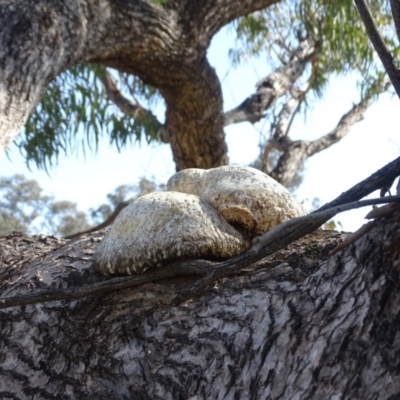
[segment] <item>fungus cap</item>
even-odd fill
[[[98,271],[105,275],[116,274],[129,274],[140,273],[152,267],[159,267],[170,261],[183,258],[204,258],[224,259],[229,258],[240,253],[246,249],[247,244],[240,234],[222,218],[214,208],[193,195],[174,192],[150,193],[137,199],[123,209],[98,247],[94,256],[94,265]]]
[[[226,166],[208,170],[190,169],[181,171],[171,177],[167,184],[167,190],[176,191],[198,195],[200,199],[213,206],[229,223],[237,224],[247,230],[259,235],[264,233],[288,219],[306,214],[305,210],[294,198],[287,189],[272,178],[260,171],[250,167],[234,166]],[[190,181],[192,176],[196,177],[196,185],[191,184]]]

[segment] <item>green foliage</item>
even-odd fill
[[[101,81],[104,71],[104,67],[93,65],[80,64],[58,76],[51,84],[41,102],[26,124],[23,134],[19,136],[18,145],[29,162],[34,162],[37,166],[45,169],[58,159],[60,153],[75,153],[80,145],[85,155],[87,145],[90,151],[96,150],[100,136],[104,134],[109,134],[110,142],[120,149],[136,140],[140,142],[144,137],[147,142],[159,140],[159,128],[152,120],[144,116],[133,118],[118,111],[115,106],[110,106]],[[119,74],[120,81],[123,90],[127,90],[131,96],[143,99],[149,106],[153,106],[160,98],[157,91],[153,88],[146,85],[138,78],[128,74]]]
[[[373,89],[377,89],[377,82],[381,82],[382,70],[381,64],[376,62],[373,49],[357,11],[352,0],[314,0],[310,1],[298,0],[289,0],[272,6],[264,10],[239,19],[234,25],[238,40],[239,47],[230,53],[235,63],[243,62],[250,56],[258,56],[265,54],[269,57],[271,62],[277,66],[289,60],[292,52],[297,48],[300,41],[306,38],[312,38],[316,43],[318,55],[312,62],[309,84],[314,94],[321,96],[331,74],[344,74],[355,71],[359,72],[362,92],[363,97]],[[392,18],[386,0],[374,0],[369,2],[378,27],[384,35],[386,42],[392,49],[396,49],[394,31],[391,26]]]
[[[343,229],[343,227],[340,221],[332,220],[330,220],[324,224],[321,228],[325,230],[340,231],[344,230]]]

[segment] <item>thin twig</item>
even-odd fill
[[[73,239],[78,237],[84,234],[87,234],[92,233],[105,228],[112,224],[121,211],[127,206],[129,205],[130,201],[128,200],[129,201],[124,201],[118,204],[114,211],[113,212],[106,220],[99,224],[87,230],[75,233],[70,235],[64,236],[64,239]]]
[[[342,250],[346,248],[363,236],[369,231],[376,225],[377,220],[373,220],[363,225],[356,231],[352,233],[347,235],[344,240],[340,243],[331,251],[329,255],[331,256]],[[390,203],[393,204],[395,203]]]
[[[163,142],[167,143],[164,130],[163,125],[151,111],[146,109],[140,105],[137,101],[133,102],[123,95],[119,89],[111,74],[106,70],[105,70],[102,78],[101,79],[106,91],[109,98],[122,112],[134,118],[146,118],[154,123],[157,127],[160,133],[160,136]]]
[[[365,0],[354,0],[355,3],[361,18],[363,22],[369,37],[393,85],[399,98],[400,98],[400,72],[396,66],[394,59],[392,55],[385,44],[383,39],[378,30],[368,5]]]
[[[312,213],[320,212],[338,205],[346,204],[352,202],[357,201],[377,190],[379,190],[389,181],[391,181],[400,175],[400,156],[364,180],[360,182],[342,194],[332,201],[326,204]]]
[[[265,234],[257,238],[253,246],[247,251],[229,260],[220,263],[209,270],[206,276],[194,283],[191,287],[178,290],[174,303],[179,303],[187,299],[195,296],[201,293],[214,282],[219,279],[231,276],[237,274],[242,270],[252,264],[270,255],[312,232],[316,230],[327,221],[338,213],[358,208],[376,204],[382,204],[388,202],[400,202],[400,196],[389,196],[387,197],[360,201],[333,207],[329,209],[289,220],[277,226]]]

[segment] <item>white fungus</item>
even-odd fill
[[[94,265],[98,271],[105,275],[116,274],[131,274],[143,272],[149,268],[162,266],[169,261],[188,258],[201,258],[224,259],[234,256],[244,251],[247,245],[242,236],[220,216],[214,208],[194,195],[174,192],[150,193],[137,199],[123,209],[98,247],[94,256]]]
[[[181,171],[171,177],[167,184],[167,190],[197,195],[205,202],[211,205],[230,223],[238,225],[247,230],[259,235],[264,233],[281,223],[294,217],[305,215],[306,211],[294,198],[287,189],[272,178],[260,171],[250,167],[234,166],[225,166],[208,170],[194,169],[189,169]]]

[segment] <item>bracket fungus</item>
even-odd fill
[[[179,172],[171,177],[167,184],[167,192],[149,194],[138,198],[121,211],[95,252],[93,265],[104,275],[141,273],[152,267],[159,267],[177,259],[194,258],[226,259],[241,253],[248,248],[250,241],[253,237],[264,233],[286,220],[306,214],[303,208],[284,187],[264,173],[250,167],[226,166],[208,170],[196,169],[189,169]]]
[[[224,259],[229,258],[242,252],[247,248],[247,243],[239,233],[222,218],[214,208],[194,195],[175,192],[149,193],[137,199],[123,209],[96,250],[94,257],[94,266],[101,273],[106,275],[115,274],[129,274],[140,273],[152,267],[159,267],[170,261],[185,258],[201,258]]]
[[[194,169],[187,169],[179,172],[171,177],[167,184],[167,190],[197,195],[205,202],[211,205],[230,223],[240,227],[257,235],[263,234],[277,225],[289,219],[307,214],[305,210],[294,198],[285,187],[264,173],[251,167],[235,166],[224,166],[208,170]]]

